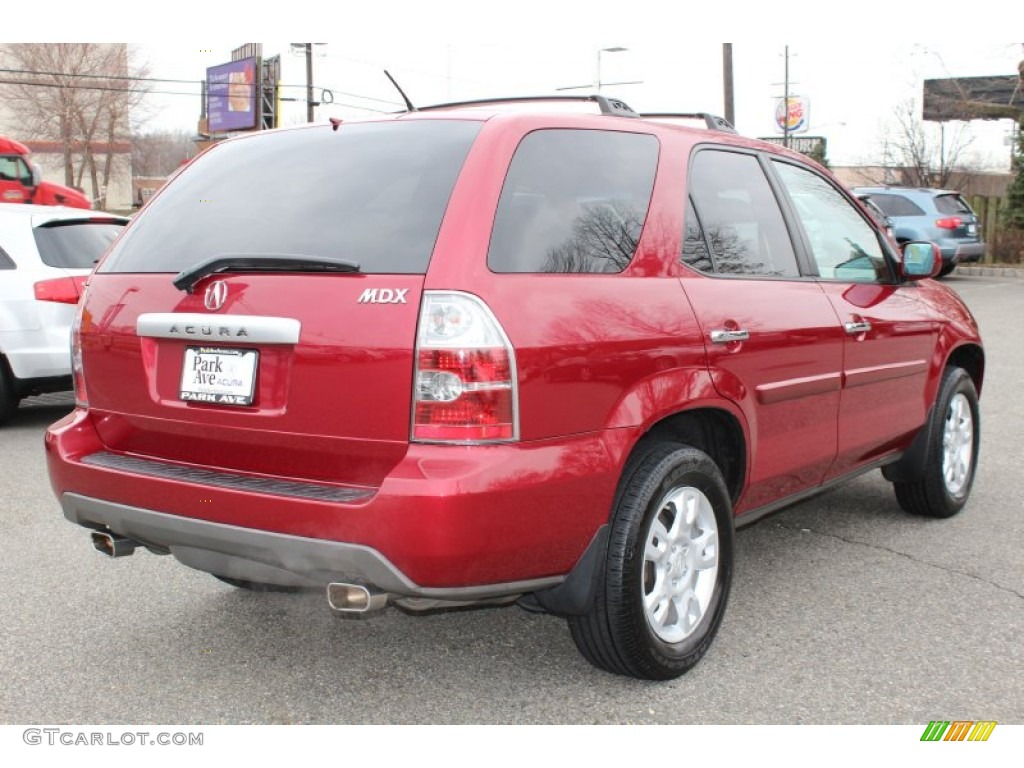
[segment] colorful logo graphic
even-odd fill
[[[782,133],[806,132],[809,127],[809,102],[803,97],[794,96],[787,99],[779,99],[776,109],[775,118],[777,130]]]
[[[931,721],[926,728],[920,740],[925,741],[987,741],[997,725],[996,721]]]

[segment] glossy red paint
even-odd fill
[[[747,461],[734,512],[752,512],[906,449],[927,417],[943,366],[957,348],[981,344],[968,313],[950,291],[932,282],[863,285],[815,280],[705,277],[680,265],[688,154],[708,133],[622,118],[566,115],[491,115],[476,111],[467,119],[487,120],[470,150],[448,203],[426,275],[292,274],[224,274],[229,301],[214,313],[203,306],[207,277],[188,295],[173,288],[170,274],[96,274],[83,313],[82,349],[90,405],[49,429],[46,446],[53,489],[210,522],[373,547],[421,587],[458,587],[567,575],[610,514],[617,485],[632,450],[651,431],[684,411],[709,409],[728,413],[740,427]],[[494,274],[485,259],[506,169],[525,134],[545,128],[603,129],[654,134],[661,146],[653,197],[636,256],[622,274]],[[427,290],[460,291],[482,298],[507,336],[515,353],[519,440],[503,445],[429,445],[409,441],[419,300]],[[182,402],[178,395],[185,348],[202,341],[138,335],[139,316],[148,313],[208,315],[214,344],[218,317],[276,316],[301,322],[298,343],[261,345],[254,405],[242,408]],[[372,495],[359,503],[332,503],[224,489],[89,466],[80,460],[99,451],[252,475],[367,489]],[[714,136],[720,145],[798,157],[736,136]],[[366,290],[402,291],[404,303],[359,303]],[[750,339],[718,344],[710,337],[714,330],[749,331]],[[450,120],[444,113],[404,116],[401,120]],[[847,332],[847,322],[871,323],[862,335]],[[202,173],[202,157],[186,173]]]

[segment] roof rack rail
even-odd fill
[[[723,118],[713,114],[704,112],[697,112],[693,113],[644,113],[638,116],[647,119],[671,118],[692,119],[698,119],[703,120],[709,130],[719,131],[736,134],[736,130],[728,121]]]
[[[419,107],[418,111],[440,110],[460,107],[493,105],[508,103],[550,102],[593,102],[597,104],[602,114],[615,116],[636,118],[641,117],[623,101],[596,94],[592,95],[569,95],[495,98],[445,103]]]

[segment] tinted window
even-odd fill
[[[945,214],[973,214],[973,211],[964,199],[959,195],[951,194],[939,195],[934,198],[935,205],[938,211]]]
[[[808,240],[813,258],[822,277],[853,282],[867,282],[888,281],[890,274],[876,230],[864,219],[853,205],[825,179],[810,171],[787,163],[772,162],[793,204]]]
[[[693,268],[702,271],[709,272],[714,270],[714,266],[711,260],[704,232],[694,210],[692,199],[687,204],[682,254],[682,261]]]
[[[119,222],[80,221],[56,221],[34,228],[34,235],[42,262],[52,267],[78,269],[91,269],[120,232],[124,225]]]
[[[328,126],[263,134],[228,142],[200,157],[154,199],[100,268],[105,272],[177,272],[221,254],[285,254],[334,257],[356,261],[366,273],[425,273],[454,183],[481,124],[475,121],[433,120],[342,125],[336,132]]]
[[[793,248],[780,209],[756,156],[732,152],[703,150],[692,160],[690,172],[690,187],[697,215],[709,242],[715,271],[719,273],[770,276],[797,276],[799,272]]]
[[[6,252],[5,253],[1,247],[0,249],[0,270],[11,269],[15,269],[16,265]]]
[[[633,257],[647,213],[656,171],[659,145],[655,136],[605,131],[552,129],[533,132],[523,139],[515,153],[502,190],[488,254],[488,265],[494,272],[576,272],[599,273],[623,271]]]
[[[893,216],[916,216],[925,215],[925,211],[908,198],[896,194],[882,193],[870,193],[869,197],[886,215]]]

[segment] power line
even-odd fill
[[[155,78],[127,75],[104,75],[30,70],[6,68],[0,68],[0,73],[60,77],[71,77],[88,79],[148,82],[199,84],[203,81],[177,79]]]
[[[108,87],[104,86],[78,85],[71,86],[58,83],[49,83],[37,81],[25,81],[0,79],[0,85],[14,85],[53,88],[72,88],[82,90],[92,90],[108,92],[130,93],[142,96],[151,95],[175,95],[197,97],[199,93],[180,92],[159,90]],[[382,114],[387,114],[387,111],[359,105],[334,101],[338,106]],[[360,96],[356,94],[344,94],[358,98],[365,98],[377,101],[383,100]],[[280,87],[299,87],[299,86],[281,86]]]
[[[82,80],[110,80],[127,82],[183,83],[200,87],[205,80],[193,80],[143,77],[124,75],[101,75],[4,68],[0,68],[0,73],[49,77],[75,78]],[[120,88],[97,85],[88,85],[80,83],[51,83],[35,80],[22,81],[2,79],[0,84],[64,88],[143,94],[198,96],[199,92],[184,92],[152,89]],[[318,86],[322,90],[328,90],[349,97],[401,107],[400,102]],[[386,112],[366,107],[338,102],[332,102],[345,107],[381,113]],[[278,83],[277,88],[298,88],[305,89],[305,85]]]

